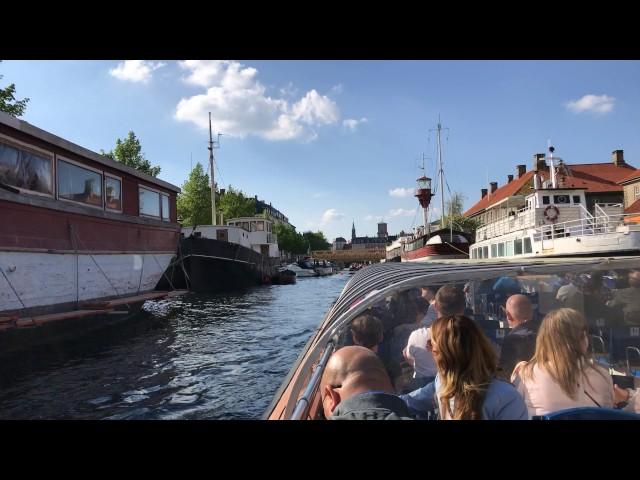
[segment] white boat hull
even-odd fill
[[[154,254],[65,254],[18,252],[0,252],[0,312],[89,300],[133,294],[153,290],[171,261],[173,254],[162,253]]]

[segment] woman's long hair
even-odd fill
[[[439,399],[442,407],[446,409],[450,417],[454,419],[477,420],[482,419],[482,408],[488,388],[497,369],[497,356],[490,342],[474,321],[465,316],[454,315],[438,318],[431,326],[432,337],[438,353],[433,355],[438,369],[441,381],[441,388],[439,392]],[[449,400],[454,397],[454,411],[451,412]]]
[[[561,388],[566,395],[575,401],[579,392],[579,386],[583,376],[589,382],[584,370],[588,368],[594,368],[598,373],[603,374],[594,365],[591,354],[583,348],[588,329],[585,319],[579,311],[569,308],[561,308],[550,312],[545,316],[539,329],[536,341],[535,353],[531,360],[524,366],[523,376],[533,378],[533,369],[536,364],[545,370]]]

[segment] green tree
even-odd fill
[[[481,223],[479,220],[472,218],[466,217],[461,214],[455,214],[457,215],[450,216],[448,215],[444,217],[445,225],[447,228],[452,224],[453,229],[456,229],[474,236],[477,229]]]
[[[309,245],[311,250],[325,250],[329,249],[330,245],[323,233],[320,231],[316,232],[308,231],[302,234],[303,237],[306,244]]]
[[[122,140],[118,138],[116,141],[116,145],[115,149],[109,152],[105,152],[101,149],[101,154],[138,170],[151,176],[157,177],[161,170],[161,166],[151,166],[150,160],[147,160],[141,150],[141,146],[133,131],[129,131],[126,139]]]
[[[12,84],[4,88],[0,88],[0,111],[4,112],[15,117],[19,117],[23,115],[26,109],[26,105],[30,98],[26,98],[22,100],[16,100],[15,95],[15,84]],[[0,80],[4,77],[0,74]]]
[[[219,202],[217,199],[217,210],[223,213],[225,221],[227,219],[242,217],[252,217],[255,213],[255,198],[247,198],[241,190],[236,190],[230,185],[223,195],[219,195]]]
[[[209,176],[205,173],[201,164],[198,162],[189,175],[188,179],[182,186],[182,191],[178,194],[177,201],[177,207],[178,217],[183,226],[211,225],[211,188],[209,184]]]
[[[454,216],[463,214],[463,206],[466,196],[459,192],[455,192],[451,195],[450,199],[445,202],[445,214]]]
[[[280,250],[295,254],[302,254],[307,252],[308,245],[303,235],[296,232],[295,228],[279,223],[274,225],[274,230],[278,239],[278,246]]]

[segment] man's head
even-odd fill
[[[365,347],[377,352],[378,345],[383,341],[383,327],[381,321],[370,313],[359,315],[351,324],[351,330],[353,341],[356,345]]]
[[[333,354],[329,360],[322,377],[320,387],[321,402],[325,417],[329,418],[334,410],[340,403],[357,394],[373,390],[393,393],[393,388],[390,379],[382,362],[375,353],[366,348],[358,346],[348,346],[340,349]]]
[[[439,289],[435,297],[435,307],[439,317],[458,315],[463,315],[465,310],[466,302],[464,292],[460,288],[449,285],[445,285]]]
[[[634,287],[635,288],[640,287],[640,271],[638,270],[631,270],[628,275],[628,279],[630,287]]]
[[[421,290],[422,297],[430,303],[435,299],[435,296],[438,290],[438,288],[436,287],[429,286],[425,287],[422,287]]]
[[[532,319],[533,315],[533,307],[528,297],[521,294],[516,294],[510,296],[507,300],[505,310],[508,324],[512,328]]]

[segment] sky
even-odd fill
[[[159,178],[181,187],[196,161],[208,169],[208,112],[212,113],[214,135],[222,132],[216,155],[215,179],[220,189],[232,186],[271,204],[286,215],[299,232],[321,230],[330,241],[339,236],[350,239],[352,221],[358,236],[375,236],[378,220],[387,222],[390,235],[409,230],[422,223],[422,215],[413,193],[424,154],[426,174],[436,181],[436,126],[440,117],[443,127],[442,156],[446,182],[445,193],[461,192],[467,209],[480,199],[480,190],[495,180],[501,187],[519,163],[531,168],[534,153],[545,153],[549,139],[566,164],[610,162],[612,150],[624,149],[626,162],[640,168],[640,61],[305,61],[199,60],[27,61],[7,60],[0,63],[0,88],[15,82],[17,98],[30,98],[23,120],[93,151],[110,150],[133,129],[148,160],[162,168]],[[439,218],[440,198],[433,199],[430,218]]]

